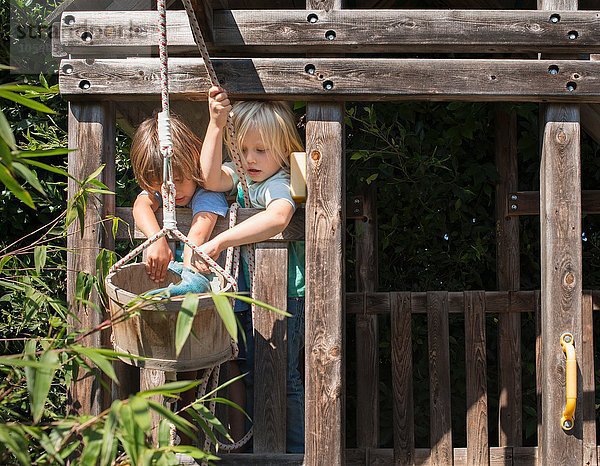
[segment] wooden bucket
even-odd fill
[[[126,363],[144,368],[166,371],[190,371],[211,367],[231,359],[233,350],[230,337],[221,318],[215,308],[212,298],[207,295],[200,297],[197,313],[188,339],[178,357],[176,356],[175,341],[176,321],[183,297],[177,297],[172,300],[159,303],[148,302],[137,312],[127,319],[113,325],[113,340],[115,351],[148,358],[144,360],[121,358]],[[135,263],[124,266],[106,277],[106,289],[109,299],[109,307],[112,317],[122,314],[125,306],[141,294],[153,289],[166,286],[181,279],[169,270],[165,281],[158,284],[150,280],[146,272],[144,263]]]

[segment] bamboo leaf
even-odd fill
[[[105,166],[105,164],[104,164],[99,167],[87,177],[86,178],[82,184],[85,185],[89,184],[91,181],[99,176],[103,170]]]
[[[191,438],[195,437],[194,436],[194,432],[195,428],[191,423],[180,416],[175,414],[166,408],[162,405],[152,400],[147,400],[151,408],[162,416],[170,421],[174,424],[176,428],[180,430]]]
[[[0,136],[4,141],[10,148],[12,150],[16,150],[16,141],[13,133],[9,123],[3,111],[0,110]]]
[[[24,158],[19,159],[24,163],[29,165],[38,167],[50,172],[58,174],[68,178],[71,176],[65,170],[40,162]]]
[[[140,427],[144,432],[149,433],[152,427],[151,415],[150,415],[148,402],[144,398],[137,396],[131,396],[129,399],[129,403],[132,411],[134,420]]]
[[[19,184],[7,168],[5,165],[0,164],[0,180],[14,195],[28,206],[35,210],[35,206],[32,199],[30,194]]]
[[[237,342],[237,327],[235,315],[233,310],[231,304],[230,300],[223,294],[211,294],[213,300],[218,313],[223,321],[226,328],[232,339]]]
[[[159,422],[158,433],[158,443],[159,447],[164,447],[169,445],[170,441],[170,425],[168,421],[163,419]]]
[[[20,158],[29,158],[48,157],[52,156],[68,154],[76,149],[58,148],[60,149],[38,150],[31,150],[19,152],[16,155]]]
[[[46,263],[47,255],[47,246],[43,245],[44,246],[36,246],[34,250],[34,262],[37,274],[39,275],[43,269]]]
[[[50,114],[56,114],[56,112],[42,103],[36,101],[11,91],[0,89],[0,97],[14,102],[22,105],[37,111]]]
[[[14,171],[15,171],[24,179],[35,189],[42,194],[46,194],[45,193],[44,189],[39,180],[35,172],[31,170],[22,163],[20,162],[13,162],[12,167]]]
[[[118,384],[119,382],[113,367],[109,359],[108,359],[94,348],[85,347],[79,346],[73,346],[72,349],[79,354],[88,358],[104,373],[113,381]]]
[[[33,419],[35,423],[39,422],[42,418],[44,407],[59,361],[58,353],[55,351],[46,351],[40,357],[39,362],[44,365],[44,367],[36,371],[33,390],[30,394],[31,396],[31,408]]]
[[[195,387],[199,385],[201,381],[187,381],[183,380],[181,381],[177,381],[164,384],[158,387],[146,390],[138,393],[137,395],[142,396],[145,398],[148,398],[156,395],[169,396],[186,391]]]
[[[178,314],[176,325],[175,343],[177,356],[179,355],[184,345],[188,338],[191,331],[194,319],[196,315],[199,301],[199,296],[195,294],[187,294],[184,299],[181,305],[181,309]]]
[[[13,429],[2,424],[0,424],[0,441],[17,459],[21,464],[27,466],[31,465],[31,459],[28,453],[28,443],[27,439],[21,430]]]
[[[245,295],[236,293],[223,292],[218,294],[219,295],[237,299],[238,300],[246,302],[250,304],[255,304],[255,305],[287,317],[292,317],[292,315],[284,311],[272,306],[268,304]]]
[[[121,400],[115,400],[112,404],[104,426],[103,439],[100,457],[100,464],[112,464],[116,455],[115,432],[118,422],[118,415],[122,402]]]

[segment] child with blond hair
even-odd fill
[[[232,108],[226,93],[218,87],[211,87],[208,95],[210,119],[200,157],[206,188],[215,191],[235,193],[239,204],[244,204],[240,181],[232,162],[222,163],[222,147],[228,115],[231,111],[238,146],[241,152],[252,207],[264,210],[218,235],[203,245],[201,249],[215,259],[227,247],[244,245],[265,241],[286,229],[296,208],[291,192],[289,170],[291,153],[304,150],[296,128],[294,115],[289,106],[282,102],[255,101],[237,102]],[[288,250],[288,293],[287,312],[292,315],[287,320],[288,373],[287,378],[287,427],[286,431],[287,451],[291,453],[302,453],[304,449],[304,393],[302,377],[299,368],[301,351],[304,346],[304,242],[290,242]],[[246,348],[241,348],[241,368],[251,373],[245,378],[247,412],[252,413],[253,350],[251,313],[247,304],[237,301],[235,308],[246,334]],[[240,291],[248,290],[249,280],[247,265],[242,260],[239,282]]]

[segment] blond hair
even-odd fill
[[[237,144],[241,147],[248,132],[252,129],[258,130],[262,140],[272,155],[283,169],[289,169],[290,153],[304,151],[303,146],[295,124],[295,115],[285,102],[277,101],[241,101],[234,104],[232,108],[232,120],[236,134]]]
[[[142,189],[147,190],[163,182],[163,158],[160,151],[160,146],[158,138],[158,125],[156,115],[143,121],[137,129],[134,135],[130,152],[130,156],[133,170],[138,183]],[[192,179],[200,185],[204,184],[200,166],[200,154],[202,142],[178,116],[171,113],[170,117],[173,146],[173,155],[172,159],[173,175],[176,178]]]

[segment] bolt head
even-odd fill
[[[516,201],[518,198],[518,196],[514,194],[512,195],[511,196],[511,200]]]
[[[511,210],[517,210],[518,208],[519,207],[515,204],[512,204],[511,206]]]
[[[563,339],[565,343],[571,343],[572,339],[573,338],[569,335],[567,335],[563,337]]]
[[[565,421],[564,421],[563,425],[565,429],[571,429],[573,425],[572,422],[573,421],[567,420]]]

